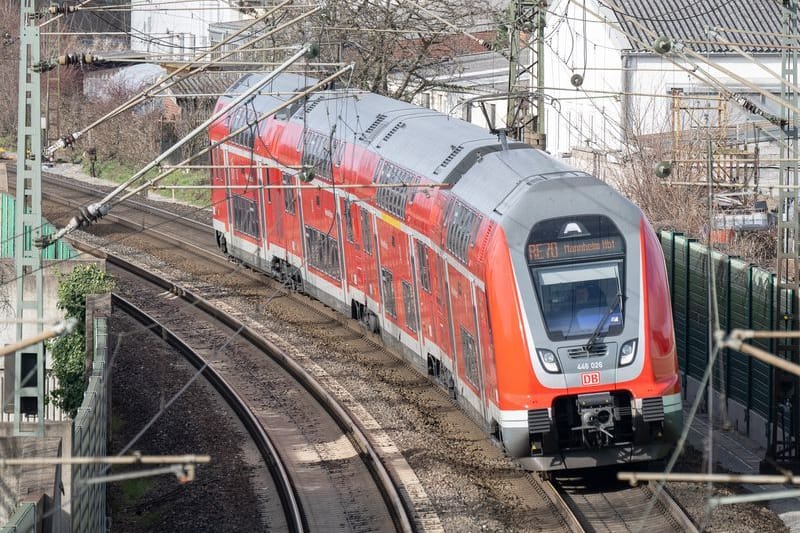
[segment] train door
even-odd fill
[[[417,311],[419,319],[419,331],[420,353],[423,357],[429,354],[435,355],[437,359],[441,358],[434,334],[434,310],[430,263],[430,249],[422,241],[415,239],[412,242],[412,251],[414,258],[415,295],[417,302]]]
[[[450,300],[454,342],[454,358],[457,362],[458,391],[477,411],[482,411],[481,403],[481,384],[480,367],[478,359],[479,352],[478,338],[475,329],[476,320],[471,281],[467,276],[452,265],[447,264],[447,271],[450,293]]]
[[[351,304],[352,318],[363,319],[366,308],[365,298],[367,293],[365,284],[364,257],[361,232],[357,231],[361,227],[359,218],[360,212],[359,206],[346,195],[338,200],[342,222],[342,243],[344,267],[347,274],[344,286],[346,297],[345,302]]]
[[[484,408],[488,409],[490,403],[497,403],[496,393],[497,389],[497,384],[495,359],[489,313],[485,291],[481,287],[476,287],[474,292],[475,296],[476,313],[477,321],[476,329],[479,338],[481,370],[481,374],[483,383],[484,399]]]
[[[375,221],[367,206],[363,205],[358,208],[358,215],[354,221],[358,223],[361,240],[361,247],[360,264],[367,310],[377,317],[382,304],[380,284],[378,273],[380,261],[378,248],[375,235]]]

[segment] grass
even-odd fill
[[[121,184],[141,169],[111,160],[100,160],[95,163],[95,176],[105,179]],[[168,189],[153,191],[163,197],[202,207],[210,205],[211,189]],[[209,185],[209,177],[206,172],[177,170],[159,181],[159,185]],[[160,174],[155,170],[151,170],[136,183],[141,184],[141,180],[154,178]],[[85,160],[82,166],[86,172],[90,173],[90,164]]]

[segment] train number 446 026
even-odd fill
[[[581,385],[595,385],[600,384],[600,372],[590,372],[586,373],[580,373],[581,379]]]

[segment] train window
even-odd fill
[[[236,231],[247,235],[257,239],[259,238],[259,229],[257,204],[254,200],[241,196],[233,195],[232,199],[234,215],[233,220],[233,226]]]
[[[293,215],[295,212],[295,192],[293,186],[293,176],[285,172],[281,174],[282,183],[284,186],[283,190],[284,206],[286,212]]]
[[[372,253],[372,231],[369,213],[367,210],[362,208],[360,212],[361,232],[363,249],[365,253],[371,255]]]
[[[422,289],[429,293],[431,292],[430,273],[428,253],[428,247],[421,242],[417,241],[417,259],[420,283]]]
[[[339,252],[337,240],[329,235],[311,227],[305,226],[305,233],[308,257],[307,258],[309,265],[335,279],[341,279],[339,260]]]
[[[354,241],[354,231],[352,213],[352,207],[350,201],[345,200],[343,210],[343,216],[345,224],[346,236],[348,242],[353,243]]]
[[[412,331],[416,332],[418,325],[416,309],[416,304],[412,287],[410,283],[403,280],[402,285],[404,307],[406,323],[407,327]]]
[[[419,183],[420,179],[412,173],[395,165],[385,161],[376,170],[374,181],[376,184],[385,185],[384,187],[378,187],[376,194],[376,202],[382,208],[400,218],[405,218],[405,214],[407,203],[412,200],[416,189],[413,187],[409,188],[402,185],[413,185]]]
[[[381,277],[383,292],[383,297],[385,310],[388,315],[394,318],[397,318],[396,307],[393,284],[393,274],[388,270],[382,267],[381,272]]]
[[[467,378],[474,386],[478,387],[479,375],[479,370],[478,366],[476,345],[474,337],[463,327],[460,328],[462,346],[462,350],[465,366],[465,374]]]
[[[309,167],[313,172],[315,177],[330,181],[332,175],[331,171],[333,156],[330,154],[337,154],[341,145],[341,141],[330,136],[326,136],[319,133],[307,130],[303,138],[303,146],[301,164],[305,167]]]
[[[596,262],[532,268],[540,305],[548,335],[553,340],[592,336],[596,332],[605,335],[614,335],[622,331],[623,323],[623,260]]]
[[[453,200],[449,215],[449,221],[447,225],[446,248],[456,257],[466,264],[467,261],[469,248],[474,242],[481,218],[476,212],[460,202]]]

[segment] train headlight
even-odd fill
[[[545,349],[537,349],[538,356],[545,370],[550,373],[560,373],[560,369],[558,363],[558,361],[555,355],[552,351]]]
[[[620,367],[626,366],[630,364],[634,361],[636,354],[637,349],[638,339],[633,339],[623,344],[620,351],[619,362]]]

